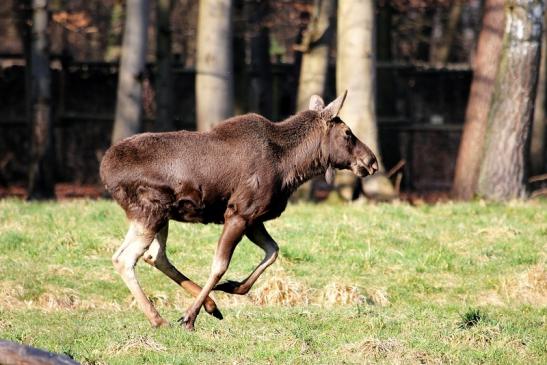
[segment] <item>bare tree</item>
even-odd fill
[[[505,17],[504,12],[504,0],[486,0],[485,5],[481,31],[479,37],[475,61],[473,69],[474,73],[466,113],[465,122],[458,154],[452,192],[454,198],[466,200],[471,199],[476,192],[477,184],[484,145],[484,141],[488,118],[494,86],[503,37]]]
[[[31,78],[31,105],[32,109],[30,163],[28,182],[28,199],[47,199],[55,197],[54,186],[54,165],[51,105],[51,74],[49,62],[49,50],[48,27],[49,17],[47,0],[32,0],[33,11],[32,22],[32,40],[30,56]]]
[[[123,0],[115,0],[112,6],[110,18],[110,22],[108,32],[106,48],[104,57],[106,61],[115,61],[119,60],[121,50],[120,45],[123,23],[124,11]]]
[[[233,7],[232,0],[200,0],[199,7],[197,38],[196,101],[197,130],[206,130],[233,114],[233,69],[232,46],[232,19]]]
[[[127,0],[126,7],[126,16],[123,37],[119,73],[117,97],[116,112],[112,139],[112,143],[116,142],[141,131],[142,127],[142,93],[145,68],[145,61],[147,41],[147,34],[149,11],[149,5],[148,0]]]
[[[544,31],[542,37],[541,56],[540,67],[536,99],[535,103],[534,114],[530,147],[530,171],[533,175],[542,173],[546,171],[545,160],[545,146],[547,119],[546,110],[547,102],[546,98],[547,80],[546,76],[547,70],[547,32]],[[546,19],[544,16],[544,24]]]
[[[348,124],[357,137],[366,142],[379,157],[379,149],[375,107],[375,49],[374,2],[370,0],[339,0],[337,22],[337,65],[336,69],[337,93],[341,94],[348,89],[348,94],[344,109],[341,112],[342,119]]]
[[[266,24],[268,13],[271,9],[269,0],[256,0],[246,2],[246,16],[249,22],[250,64],[250,89],[249,98],[250,110],[264,115],[268,118],[272,118],[272,78],[270,56],[270,48],[269,29]]]
[[[173,86],[172,63],[171,40],[170,13],[173,7],[173,0],[158,0],[156,9],[157,15],[157,36],[156,59],[157,72],[156,83],[156,130],[161,131],[168,131],[174,129],[173,116]]]
[[[463,0],[454,0],[450,5],[448,13],[448,18],[446,23],[446,27],[443,27],[443,23],[441,19],[441,15],[443,11],[442,7],[437,7],[436,12],[434,17],[435,25],[432,33],[430,51],[430,62],[437,65],[442,65],[447,63],[453,41],[455,37],[458,24],[462,12],[463,4]]]
[[[350,127],[356,136],[369,145],[378,159],[379,167],[383,169],[380,155],[375,107],[376,81],[375,15],[374,0],[338,0],[337,27],[337,50],[336,83],[338,94],[348,89],[348,94],[344,109],[341,112],[341,117]],[[341,171],[337,174],[336,181],[337,189],[344,199],[349,200],[357,196],[356,179],[351,175]],[[372,178],[378,179],[374,185],[380,189],[386,187],[386,190],[394,191],[389,179],[381,174],[378,174]]]
[[[505,29],[503,44],[488,121],[484,155],[479,176],[478,191],[480,195],[490,199],[501,200],[524,197],[526,193],[527,161],[529,140],[538,73],[543,19],[543,0],[507,0],[505,6],[507,25]]]
[[[309,100],[313,94],[323,96],[326,82],[328,63],[328,57],[330,44],[333,32],[333,18],[335,15],[336,7],[335,0],[315,0],[311,20],[303,35],[301,44],[296,49],[303,52],[298,89],[297,100],[297,110],[300,111],[308,109]]]

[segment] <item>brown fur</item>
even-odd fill
[[[193,328],[193,322],[203,303],[210,303],[208,312],[215,315],[216,305],[206,294],[215,286],[227,267],[234,249],[244,233],[265,250],[266,258],[243,283],[231,282],[219,285],[214,289],[241,294],[246,293],[258,277],[277,257],[277,246],[261,223],[277,217],[285,210],[290,194],[301,184],[312,177],[330,171],[334,168],[351,169],[360,177],[377,170],[376,158],[368,147],[358,140],[344,123],[336,116],[346,95],[325,107],[321,98],[311,99],[312,110],[302,112],[279,123],[273,123],[258,114],[249,114],[228,119],[209,132],[192,132],[144,133],[126,139],[111,147],[106,153],[101,164],[100,175],[106,188],[125,211],[129,219],[144,231],[138,235],[141,248],[126,242],[114,256],[114,264],[139,297],[144,297],[132,273],[132,266],[151,242],[150,234],[156,234],[166,227],[169,220],[206,223],[225,223],[215,258],[212,275],[184,320],[188,328]],[[153,324],[162,323],[158,313],[150,309],[149,318]],[[142,299],[142,308],[153,308],[146,300]],[[128,267],[131,275],[125,274]]]
[[[229,208],[236,214],[243,216],[250,224],[257,219],[266,220],[279,216],[285,208],[289,196],[299,185],[314,176],[325,173],[329,160],[328,149],[328,131],[334,129],[321,119],[316,111],[305,111],[282,122],[275,124],[256,114],[249,114],[229,119],[209,132],[195,132],[181,131],[165,133],[144,133],[125,139],[108,150],[101,164],[101,178],[107,189],[126,212],[129,219],[138,221],[153,229],[160,228],[169,219],[186,222],[223,223],[225,211]]]

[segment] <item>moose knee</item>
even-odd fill
[[[228,260],[222,259],[218,259],[216,260],[215,260],[212,266],[211,273],[212,276],[219,280],[224,274],[227,270],[228,266]]]
[[[118,272],[122,270],[123,268],[123,263],[120,258],[120,254],[116,253],[112,256],[111,260],[113,265]]]

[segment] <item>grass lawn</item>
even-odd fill
[[[509,204],[455,203],[414,207],[404,204],[290,205],[282,217],[266,225],[281,247],[280,259],[260,279],[247,297],[235,297],[220,293],[213,294],[226,319],[219,321],[202,311],[196,322],[196,332],[189,333],[175,323],[192,299],[165,276],[141,261],[136,270],[144,288],[165,318],[176,325],[155,330],[151,329],[111,265],[110,257],[125,234],[126,222],[122,211],[111,201],[78,200],[53,203],[28,203],[17,200],[0,200],[0,337],[68,355],[85,364],[255,364],[430,363],[547,364],[547,201],[514,202]],[[172,223],[168,243],[169,256],[178,268],[199,283],[205,282],[221,227]],[[245,239],[240,243],[225,278],[239,280],[246,276],[262,257],[261,251]]]

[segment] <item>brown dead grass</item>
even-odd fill
[[[128,339],[120,343],[110,345],[106,350],[106,354],[111,355],[115,355],[133,352],[147,351],[160,352],[164,352],[167,350],[166,346],[158,342],[147,336],[137,336]]]
[[[343,357],[346,362],[360,364],[375,364],[379,363],[400,364],[440,364],[444,362],[440,359],[437,359],[424,352],[411,350],[403,343],[395,339],[391,338],[383,340],[374,338],[366,338],[358,342],[347,344],[342,346],[338,349],[338,353]]]
[[[544,262],[531,267],[527,270],[517,274],[512,274],[505,277],[500,277],[496,290],[488,290],[479,294],[478,299],[478,303],[482,305],[490,305],[499,306],[528,304],[540,307],[547,307],[547,271]]]
[[[120,310],[122,306],[113,302],[107,302],[97,297],[82,299],[76,291],[72,289],[47,286],[43,292],[34,299],[25,299],[26,292],[24,287],[10,281],[0,282],[0,309],[10,310],[23,309],[36,309],[46,311],[93,309]]]
[[[308,287],[305,283],[291,276],[284,269],[277,269],[251,292],[249,296],[251,303],[264,306],[278,305],[289,306],[300,306],[315,305],[328,307],[339,306],[356,305],[365,303],[373,305],[386,306],[389,302],[387,291],[383,288],[371,288],[364,291],[358,287],[354,285],[336,281],[331,282],[321,289],[316,289]]]
[[[507,278],[501,278],[499,289],[501,295],[509,302],[525,303],[542,307],[547,306],[547,273],[544,262],[531,267],[530,269],[517,275]]]
[[[330,282],[325,288],[322,294],[322,303],[327,307],[339,305],[363,304],[366,300],[365,296],[361,294],[360,288],[352,285],[345,285],[341,283],[335,282]]]
[[[311,302],[312,290],[308,288],[300,281],[292,277],[288,276],[284,270],[277,270],[253,291],[249,295],[252,303],[259,305],[273,305],[296,306],[307,305]]]
[[[449,342],[453,344],[459,344],[475,348],[479,348],[483,349],[491,345],[492,343],[497,341],[501,334],[501,329],[497,326],[484,326],[475,326],[470,328],[460,329],[456,332],[449,336]]]
[[[20,285],[16,284],[12,282],[6,282],[0,282],[0,309],[11,309],[16,308],[22,306],[20,298],[22,297],[24,292],[24,288]]]
[[[312,305],[328,307],[367,304],[372,305],[385,306],[390,304],[386,288],[369,288],[364,290],[354,285],[336,281],[332,282],[320,289],[311,288],[304,282],[290,275],[284,269],[280,268],[272,272],[261,280],[251,291],[247,296],[228,295],[214,291],[213,295],[218,297],[217,303],[223,307],[235,307],[244,305],[277,306],[305,306]],[[39,295],[29,300],[24,287],[14,282],[6,281],[0,283],[0,308],[9,309],[37,309],[45,311],[93,309],[120,310],[127,307],[137,307],[134,297],[128,294],[127,298],[123,303],[109,302],[97,296],[83,298],[76,290],[52,286],[45,287]],[[183,311],[192,303],[193,298],[181,288],[172,295],[159,291],[148,291],[149,298],[158,309],[171,309]],[[61,275],[78,275],[73,271],[65,267],[51,265],[48,271]]]

